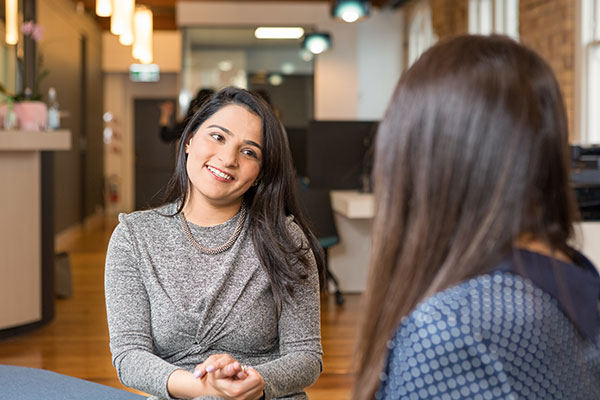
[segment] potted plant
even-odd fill
[[[42,100],[42,96],[40,92],[40,83],[48,75],[48,70],[43,68],[43,60],[40,53],[37,59],[37,68],[38,74],[35,78],[32,88],[25,87],[25,84],[20,86],[24,88],[20,92],[12,93],[0,84],[0,92],[6,96],[6,103],[0,106],[0,122],[4,121],[4,128],[9,129],[14,128],[14,122],[19,129],[24,130],[37,131],[46,129],[47,121],[47,106]],[[22,31],[25,38],[29,37],[36,42],[41,39],[43,28],[30,21],[23,23]],[[17,63],[20,77],[24,76],[25,67],[23,57],[17,56]],[[17,121],[13,121],[11,113],[14,112]]]

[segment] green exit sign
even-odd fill
[[[131,64],[129,69],[130,75],[130,80],[134,82],[155,82],[159,81],[160,77],[160,67],[156,64]]]

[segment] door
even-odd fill
[[[164,201],[165,189],[174,169],[177,142],[167,143],[161,140],[159,133],[160,104],[166,101],[171,101],[175,103],[176,99],[134,99],[135,165],[135,209],[146,209],[161,205]]]

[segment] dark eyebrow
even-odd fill
[[[227,134],[231,136],[234,136],[232,132],[226,128],[219,125],[211,125],[207,127],[210,128],[217,128],[221,130]],[[244,142],[248,144],[256,147],[262,151],[263,151],[262,146],[255,142],[251,140],[245,140]]]
[[[207,127],[210,128],[217,128],[223,131],[228,134],[228,135],[233,136],[233,133],[231,131],[224,127],[217,125],[211,125]]]

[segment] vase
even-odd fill
[[[14,108],[17,118],[17,122],[19,129],[29,131],[35,131],[46,130],[48,115],[47,105],[41,101],[22,101],[14,104]]]

